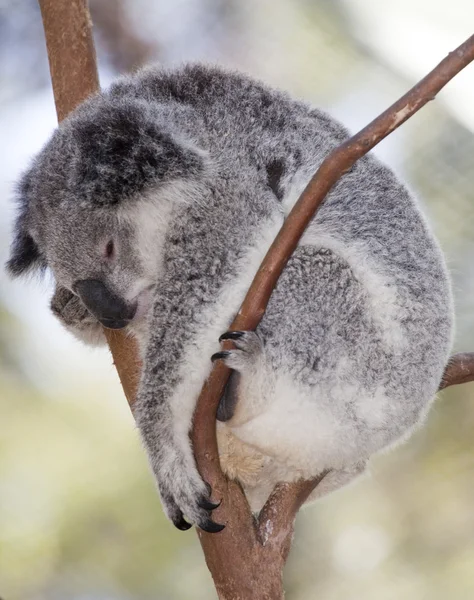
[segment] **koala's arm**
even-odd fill
[[[106,342],[102,327],[95,317],[89,312],[78,296],[63,287],[56,287],[56,288],[50,303],[50,307],[53,313],[65,328],[81,341],[91,346],[104,346]]]
[[[211,519],[212,511],[208,486],[198,474],[189,435],[197,399],[212,366],[211,356],[220,349],[219,336],[227,330],[243,299],[257,268],[281,226],[283,217],[270,191],[266,188],[242,183],[237,179],[216,182],[208,191],[203,185],[201,201],[189,204],[171,225],[167,239],[173,242],[166,244],[159,281],[147,321],[149,331],[142,376],[134,413],[159,489],[165,512],[178,528],[187,529],[188,525],[183,517],[207,531],[218,531],[219,527]],[[211,219],[203,218],[203,205]],[[252,208],[259,211],[257,219],[252,212]]]
[[[211,326],[206,332],[195,333],[193,325],[173,316],[173,309],[167,314],[162,312],[163,308],[155,305],[153,316],[149,322],[151,333],[144,364],[140,387],[134,409],[134,414],[157,484],[165,513],[178,529],[185,530],[194,524],[209,532],[218,532],[222,527],[212,521],[211,512],[216,506],[210,500],[210,489],[198,473],[189,434],[192,424],[193,413],[200,390],[211,367],[210,355],[218,348],[217,329]],[[202,349],[204,337],[213,342],[208,351]]]

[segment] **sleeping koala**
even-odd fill
[[[265,254],[303,188],[328,153],[349,136],[346,130],[326,114],[241,74],[201,65],[187,65],[171,71],[154,67],[117,81],[110,89],[89,99],[63,122],[23,176],[18,189],[19,210],[8,268],[14,277],[36,269],[50,268],[57,284],[51,307],[67,328],[89,343],[103,343],[102,327],[124,328],[138,338],[144,366],[134,412],[167,515],[180,530],[195,524],[207,531],[219,531],[223,526],[212,521],[210,490],[196,469],[189,436],[196,400],[214,360],[222,360],[234,370],[220,404],[218,430],[221,461],[227,474],[241,482],[254,512],[259,511],[275,483],[328,473],[313,494],[313,499],[339,488],[364,471],[371,455],[406,437],[422,421],[437,390],[450,350],[453,324],[451,291],[443,256],[413,197],[386,166],[370,155],[363,158],[335,185],[306,231],[280,278],[258,330],[226,333]],[[219,353],[219,337],[234,341],[235,349]]]

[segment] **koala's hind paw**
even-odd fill
[[[252,331],[229,331],[219,336],[219,341],[231,340],[234,343],[235,349],[220,351],[211,356],[211,361],[224,360],[225,364],[236,371],[242,371],[255,368],[255,364],[263,353],[263,344],[258,334]]]
[[[50,307],[53,313],[67,329],[82,341],[90,345],[98,345],[105,344],[106,342],[102,327],[98,321],[92,316],[80,299],[80,298],[65,288],[61,287],[57,287],[51,300]]]
[[[168,517],[179,530],[186,531],[194,524],[204,531],[211,533],[216,533],[222,531],[225,526],[211,520],[211,511],[217,508],[220,504],[210,500],[209,496],[211,492],[210,487],[204,482],[200,478],[196,470],[196,477],[185,478],[183,477],[176,477],[165,482],[162,480],[159,485],[161,497],[164,509]]]

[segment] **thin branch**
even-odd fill
[[[461,384],[470,382],[474,382],[474,352],[469,353],[459,353],[452,356],[449,360],[443,375],[442,381],[439,387],[439,391],[453,385]]]
[[[263,546],[274,543],[275,539],[284,549],[284,541],[290,534],[295,516],[301,507],[306,501],[312,492],[330,471],[325,471],[316,478],[310,481],[301,480],[292,484],[285,483],[281,483],[277,485],[268,499],[259,515],[257,526],[257,533],[259,541]]]

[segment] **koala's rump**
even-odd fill
[[[238,439],[267,456],[273,456],[304,476],[313,476],[325,468],[337,469],[370,455],[406,435],[421,418],[435,393],[436,386],[431,379],[426,383],[426,370],[438,370],[440,378],[444,357],[441,348],[436,366],[424,365],[425,355],[419,357],[419,364],[415,366],[406,349],[412,342],[410,329],[405,330],[394,320],[397,335],[390,336],[390,326],[385,323],[383,328],[374,316],[369,292],[342,257],[327,249],[309,245],[298,247],[285,269],[270,301],[264,318],[257,331],[264,342],[264,368],[241,374],[234,417],[225,424]],[[418,331],[418,338],[424,338],[425,345],[430,343],[431,332]],[[431,351],[437,352],[433,340]]]

